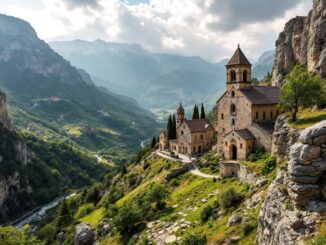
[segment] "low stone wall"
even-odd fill
[[[249,184],[253,185],[259,182],[262,178],[260,178],[252,171],[246,166],[245,165],[235,161],[228,161],[220,163],[220,175],[222,178],[233,177],[237,177],[243,183]]]
[[[190,170],[194,168],[194,167],[193,163],[188,163],[186,164],[185,164],[179,168],[175,169],[173,169],[170,173],[165,176],[164,180],[165,182],[169,182],[172,179]]]

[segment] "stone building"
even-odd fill
[[[184,109],[181,104],[177,110],[176,127],[176,139],[168,139],[168,134],[166,130],[161,132],[159,138],[159,150],[171,150],[180,153],[188,155],[193,155],[202,153],[211,149],[215,142],[215,130],[214,128],[208,119],[199,119],[187,120],[185,117],[185,113]]]
[[[228,160],[244,160],[254,148],[263,148],[267,151],[271,151],[273,130],[275,121],[279,113],[277,106],[279,102],[280,91],[278,87],[270,86],[253,86],[251,82],[251,64],[245,56],[239,46],[236,51],[226,66],[227,75],[226,90],[222,97],[217,102],[218,112],[217,119],[218,117],[217,130],[218,134],[217,139],[217,145],[218,153]]]

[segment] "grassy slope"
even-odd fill
[[[307,110],[303,110],[298,113],[298,120],[290,125],[294,127],[294,128],[303,129],[307,128],[323,120],[326,120],[326,111],[313,111],[309,109],[305,109]]]
[[[243,205],[238,209],[231,212],[223,211],[223,216],[217,220],[210,220],[202,225],[200,222],[200,214],[204,207],[214,202],[222,192],[232,187],[239,192],[248,198],[248,186],[241,184],[237,179],[231,179],[223,181],[214,181],[211,179],[206,179],[195,176],[190,173],[186,173],[177,178],[180,185],[176,188],[172,187],[171,184],[167,184],[168,189],[171,194],[167,200],[167,209],[155,214],[152,220],[173,221],[184,218],[193,224],[185,230],[180,230],[175,234],[179,237],[184,237],[188,234],[194,233],[203,234],[207,236],[209,242],[220,242],[231,236],[237,235],[241,236],[241,244],[254,244],[255,236],[255,231],[246,236],[242,235],[242,228],[241,224],[233,227],[227,227],[228,218],[234,213],[238,213],[242,216],[245,209]],[[152,161],[150,167],[144,171],[141,165],[131,169],[132,172],[141,174],[144,178],[140,185],[126,193],[124,197],[117,201],[116,205],[122,205],[133,201],[139,194],[144,192],[150,183],[154,182],[158,183],[162,183],[164,175],[178,164],[160,158]],[[87,221],[96,226],[99,221],[105,217],[105,212],[100,208],[83,218],[82,221]],[[116,235],[106,237],[101,244],[122,244],[121,236]],[[248,210],[246,216],[250,217],[252,221],[256,221],[258,216],[259,208]],[[215,191],[219,194],[213,197],[208,196]],[[187,215],[186,217],[180,216],[177,212],[182,212]],[[194,211],[189,210],[190,207],[197,207],[198,209]],[[207,203],[200,202],[203,198],[207,199]],[[145,234],[146,230],[140,233]]]

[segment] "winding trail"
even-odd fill
[[[201,172],[192,160],[195,159],[188,156],[182,154],[176,153],[174,154],[177,154],[179,158],[174,158],[168,155],[170,154],[167,152],[156,151],[155,153],[159,156],[160,156],[167,159],[175,161],[178,161],[184,164],[191,163],[192,163],[193,167],[193,169],[189,171],[194,175],[205,178],[219,178],[219,175],[212,175]]]

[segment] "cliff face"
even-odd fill
[[[326,121],[321,122],[300,132],[290,128],[285,119],[281,117],[277,120],[273,143],[280,146],[273,146],[274,152],[279,158],[287,159],[286,163],[278,173],[277,177],[270,186],[259,216],[258,233],[258,243],[261,245],[269,245],[296,244],[306,236],[318,230],[318,223],[322,222],[323,217],[321,214],[326,211],[326,188],[323,184],[326,178]]]
[[[13,129],[12,126],[11,122],[8,115],[6,105],[6,95],[2,92],[0,90],[0,122],[6,127],[11,130]]]
[[[6,107],[6,95],[0,91],[0,220],[6,218],[8,212],[22,205],[21,201],[17,200],[17,194],[24,192],[29,191],[28,183],[27,180],[22,180],[20,170],[26,166],[29,161],[29,154],[28,149],[24,141],[18,138],[14,131],[7,112]]]
[[[280,34],[276,42],[276,51],[275,62],[273,70],[272,84],[275,86],[279,86],[283,84],[284,80],[284,75],[289,72],[294,64],[299,63],[306,63],[309,70],[317,73],[326,78],[326,0],[314,0],[313,4],[313,8],[306,17],[296,17],[287,22],[284,29]]]

